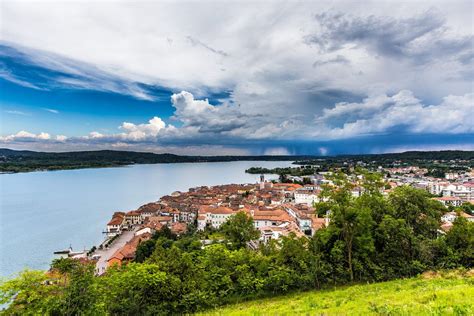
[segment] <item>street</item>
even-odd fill
[[[96,265],[96,274],[100,275],[106,272],[107,266],[107,261],[116,251],[122,247],[129,241],[133,238],[136,229],[130,231],[125,231],[110,245],[108,249],[96,250],[94,255],[101,255]]]

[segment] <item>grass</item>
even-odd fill
[[[474,274],[470,273],[451,272],[443,274],[428,273],[416,278],[391,281],[387,282],[361,285],[343,286],[331,289],[297,293],[276,297],[246,302],[227,306],[203,313],[202,315],[334,315],[474,315]]]

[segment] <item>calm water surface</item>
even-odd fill
[[[126,211],[134,209],[145,203],[158,200],[162,196],[177,190],[184,191],[191,187],[203,185],[213,185],[231,183],[255,183],[260,175],[245,174],[245,169],[256,165],[270,168],[289,166],[292,162],[246,162],[242,162],[137,165],[117,168],[89,169],[11,174],[0,175],[0,277],[7,277],[25,268],[38,269],[47,269],[53,257],[53,252],[71,246],[77,251],[99,244],[103,239],[102,231],[114,211]]]

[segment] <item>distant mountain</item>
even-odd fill
[[[166,153],[160,154],[141,152],[104,150],[94,151],[60,152],[39,152],[23,150],[16,150],[0,148],[0,172],[23,172],[41,170],[52,170],[118,166],[134,164],[179,163],[214,162],[239,161],[298,161],[302,163],[321,159],[337,161],[358,160],[366,161],[413,160],[454,160],[459,159],[470,160],[474,159],[474,151],[431,151],[427,152],[417,151],[398,153],[367,155],[350,155],[326,157],[316,156],[235,156],[184,156]]]

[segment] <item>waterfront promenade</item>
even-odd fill
[[[99,250],[99,249],[94,252],[94,255],[101,255],[97,262],[96,267],[96,274],[100,275],[106,272],[107,266],[107,261],[116,251],[122,247],[129,241],[133,238],[136,229],[129,231],[125,231],[106,249]]]

